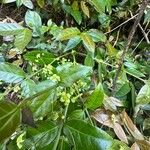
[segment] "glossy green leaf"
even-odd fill
[[[33,9],[33,4],[31,0],[23,0],[23,5],[30,9]]]
[[[80,35],[80,33],[79,29],[75,27],[70,27],[72,28],[67,28],[65,29],[58,35],[57,40],[61,40],[61,41],[70,39],[77,36],[79,33]]]
[[[25,78],[25,74],[24,71],[20,68],[12,64],[6,63],[0,63],[0,80],[4,81],[8,83],[17,83],[21,81]]]
[[[106,38],[105,34],[100,31],[96,29],[90,29],[87,33],[91,36],[93,41],[96,42],[106,42],[107,38]]]
[[[87,100],[85,104],[86,107],[91,109],[95,109],[101,106],[103,102],[104,98],[104,93],[103,88],[101,83],[100,82],[92,93]]]
[[[59,144],[57,149],[60,150],[71,150],[72,148],[70,144],[69,146],[69,144],[65,137],[63,137],[59,140]]]
[[[45,3],[45,1],[43,0],[36,0],[38,5],[42,8],[44,7]]]
[[[46,146],[50,145],[55,139],[57,135],[58,131],[58,126],[57,126],[51,122],[49,121],[42,121],[37,124],[37,128],[32,128],[28,127],[26,134],[26,138],[23,144],[23,146],[25,149],[34,148],[38,149],[42,149]]]
[[[81,24],[82,20],[81,12],[78,10],[73,10],[72,9],[71,14],[75,20],[79,25]]]
[[[38,96],[31,101],[30,106],[31,109],[34,115],[34,117],[39,119],[44,117],[49,114],[50,114],[51,110],[52,112],[52,106],[55,99],[56,101],[55,93],[55,89],[50,90],[45,92],[43,92]]]
[[[144,19],[144,23],[150,22],[150,7],[148,10],[147,8],[147,13],[145,13]]]
[[[22,80],[21,87],[22,90],[21,95],[26,98],[27,98],[32,95],[34,94],[33,91],[33,90],[36,86],[36,85],[33,80],[28,79],[23,81]]]
[[[36,64],[44,65],[45,64],[50,64],[55,58],[55,56],[53,54],[46,51],[34,50],[36,51],[33,51],[29,52],[24,55],[24,59],[32,62]]]
[[[121,85],[117,91],[116,93],[116,97],[122,97],[126,95],[130,92],[131,88],[130,87],[129,82],[124,82],[126,83],[122,84]]]
[[[92,5],[93,5],[97,12],[98,11],[100,13],[105,12],[105,8],[106,0],[88,0],[88,2]]]
[[[105,28],[109,28],[111,19],[110,20],[110,15],[109,17],[106,13],[102,13],[98,15],[98,19],[101,24],[101,26]]]
[[[80,4],[81,4],[81,8],[84,14],[89,18],[90,18],[90,12],[88,7],[87,6],[85,1],[81,1]]]
[[[42,23],[41,18],[37,12],[28,10],[26,13],[25,17],[25,21],[27,25],[28,26],[33,29],[36,28],[38,31],[38,28],[42,26]]]
[[[81,36],[81,38],[86,49],[90,52],[94,54],[95,50],[95,44],[91,37],[92,36],[90,36],[86,33],[82,33]]]
[[[8,4],[6,3],[11,3],[17,1],[15,0],[2,0],[2,2]]]
[[[9,102],[3,102],[5,101],[1,102],[0,103],[0,142],[5,139],[9,137],[14,133],[18,126],[20,122],[20,116],[21,118],[20,112],[20,108],[16,107],[18,106],[14,104]]]
[[[16,4],[18,8],[19,7],[23,4],[23,0],[16,0]]]
[[[140,90],[137,96],[136,100],[136,104],[139,105],[144,105],[150,103],[150,81],[147,81],[147,82]]]
[[[61,65],[56,68],[59,76],[60,76],[61,80],[61,82],[65,84],[67,86],[71,86],[73,82],[74,82],[91,74],[92,70],[91,67],[87,67],[82,65],[73,65],[69,64],[65,63],[67,64]]]
[[[50,80],[47,80],[40,82],[34,86],[30,92],[30,96],[25,99],[28,100],[32,100],[31,103],[33,100],[33,99],[37,98],[38,100],[38,96],[39,97],[43,94],[51,91],[56,88],[56,85],[58,85],[54,82]]]
[[[95,63],[93,58],[91,54],[92,53],[87,53],[86,57],[84,61],[84,64],[87,66],[94,67]]]
[[[81,120],[71,120],[67,122],[65,126],[64,131],[67,136],[67,137],[71,143],[73,145],[74,149],[78,150],[82,149],[89,150],[106,150],[110,149],[110,148],[113,144],[113,139],[105,132],[96,127],[92,126],[89,124]]]
[[[4,36],[11,35],[16,35],[24,30],[24,28],[18,24],[16,23],[0,23],[0,35]]]
[[[117,50],[109,43],[107,43],[106,46],[108,51],[108,55],[111,57],[116,57],[117,53]]]
[[[126,72],[132,76],[132,75],[138,77],[145,77],[145,75],[140,71],[136,69],[132,68],[126,68],[126,70],[125,68]]]
[[[16,36],[15,43],[14,43],[16,47],[20,50],[23,50],[31,40],[32,36],[32,34],[31,30],[27,29],[24,29],[23,31]]]
[[[78,36],[71,38],[68,42],[66,48],[65,46],[64,52],[65,52],[74,48],[79,44],[81,40],[80,36]]]

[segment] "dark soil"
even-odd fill
[[[4,4],[6,5],[1,4],[0,7],[0,21],[1,21],[7,18],[8,17],[12,19],[17,22],[19,22],[23,20],[25,13],[27,10],[25,7],[21,7],[18,9],[16,9],[16,4],[14,3],[10,3],[8,4]]]

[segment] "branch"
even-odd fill
[[[144,36],[144,37],[148,44],[150,44],[149,37],[148,39],[147,32],[146,34],[140,23],[138,25],[140,28]]]
[[[123,63],[125,56],[125,55],[129,48],[134,35],[138,25],[139,24],[142,17],[144,13],[144,11],[146,8],[148,4],[149,0],[143,0],[143,1],[141,5],[140,10],[137,16],[137,18],[136,18],[131,30],[128,36],[128,38],[127,45],[122,54],[118,64],[118,68],[114,79],[113,81],[112,92],[113,97],[116,91],[116,86],[119,75],[120,74]]]

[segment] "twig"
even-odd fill
[[[116,39],[113,45],[114,48],[117,43],[119,38],[120,31],[120,27],[119,30],[118,30]]]
[[[125,55],[129,48],[134,35],[138,25],[144,13],[144,11],[148,4],[148,0],[143,0],[142,4],[140,8],[140,10],[137,16],[137,18],[136,18],[131,30],[128,37],[127,45],[122,54],[118,64],[118,69],[117,69],[115,77],[113,81],[112,91],[112,95],[114,96],[116,89],[116,84],[121,70],[125,56]]]
[[[120,24],[116,27],[109,31],[104,34],[106,34],[110,33],[122,26],[127,23],[131,20],[132,20],[137,16],[139,15],[137,14],[133,16],[127,20]]]
[[[140,28],[144,36],[144,37],[148,44],[150,44],[149,37],[148,39],[147,32],[146,34],[140,23],[138,25]]]
[[[131,54],[132,56],[135,51],[137,49],[144,39],[144,36],[136,46],[132,52]],[[150,32],[150,29],[147,33],[147,37]]]

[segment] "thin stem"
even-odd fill
[[[101,63],[111,67],[113,68],[117,68],[117,67],[106,62],[105,62],[102,60],[94,58],[94,59],[97,63]]]
[[[126,73],[136,78],[145,83],[145,80],[141,78],[136,76],[125,70],[124,70]]]
[[[52,150],[57,150],[58,145],[61,134],[63,126],[63,122],[62,122],[59,128],[57,137],[56,138],[54,145]]]
[[[53,60],[50,64],[51,65],[56,61],[63,57],[67,56],[68,55],[72,53],[70,52],[68,53],[67,53],[58,57]],[[36,74],[40,72],[45,68],[41,68],[41,69],[34,73],[24,79],[25,80],[29,79],[36,75]]]
[[[74,86],[77,93],[78,94],[81,101],[83,103],[84,109],[87,115],[92,126],[94,126],[93,122],[86,107],[85,106],[84,102],[83,101],[80,93],[79,92],[78,88],[75,86]]]
[[[137,14],[133,16],[127,20],[120,24],[116,27],[109,31],[104,34],[106,34],[110,33],[122,26],[127,23],[131,20],[132,20],[139,14]]]
[[[61,123],[58,131],[58,135],[57,136],[52,150],[57,150],[57,149],[59,142],[61,134],[64,124],[66,120],[68,109],[69,105],[67,105],[65,109],[64,117],[65,117],[63,121]]]

